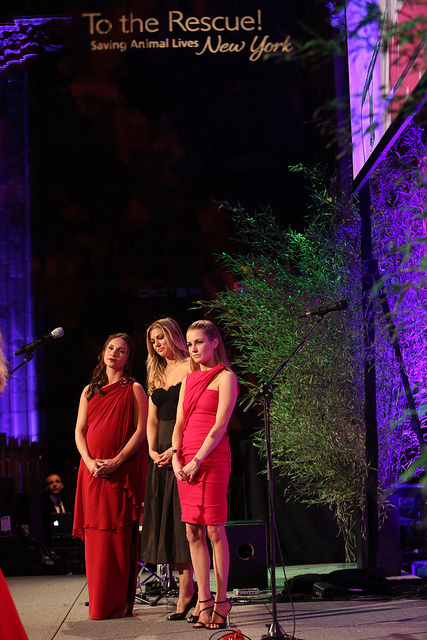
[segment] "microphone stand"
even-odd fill
[[[8,378],[18,369],[33,358],[35,350],[35,348],[27,352],[25,359],[20,363],[20,364],[7,374],[6,378]]]
[[[322,321],[323,316],[320,316],[290,355],[276,370],[268,381],[263,384],[257,393],[250,401],[244,409],[244,413],[248,412],[253,406],[261,400],[264,410],[264,425],[266,441],[267,473],[268,502],[269,520],[268,534],[269,542],[269,552],[271,568],[272,610],[272,616],[273,620],[268,629],[268,633],[261,636],[262,639],[267,638],[279,639],[280,638],[292,638],[284,632],[279,623],[277,616],[276,562],[275,549],[275,534],[276,528],[274,508],[273,469],[271,450],[271,426],[270,411],[272,396],[271,388],[273,383],[296,353],[301,349],[312,332]]]

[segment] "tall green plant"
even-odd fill
[[[234,286],[219,293],[214,301],[200,303],[206,310],[214,313],[229,333],[242,380],[246,382],[248,373],[256,375],[257,385],[249,389],[249,396],[271,376],[307,333],[310,322],[299,317],[307,309],[344,298],[349,301],[348,311],[326,316],[274,385],[272,408],[272,452],[274,466],[289,480],[287,494],[310,504],[320,503],[330,505],[345,536],[347,558],[352,559],[354,550],[353,532],[356,515],[364,505],[366,468],[364,445],[364,321],[361,306],[360,224],[352,198],[342,193],[334,179],[330,180],[318,166],[312,171],[299,166],[291,170],[305,173],[311,201],[303,233],[281,227],[268,209],[251,215],[241,208],[225,204],[234,220],[240,251],[233,255],[223,254],[220,258],[221,267],[234,278]],[[371,181],[372,200],[373,252],[378,261],[382,279],[373,294],[376,299],[376,339],[374,347],[377,376],[377,408],[379,443],[379,490],[388,493],[402,472],[419,454],[419,437],[415,434],[393,341],[398,340],[423,430],[427,388],[427,322],[425,205],[427,201],[426,170],[427,145],[421,128],[409,127],[399,142],[383,160]],[[396,327],[392,340],[387,331],[387,319],[380,303],[386,291]],[[261,449],[265,448],[264,433],[255,440]]]
[[[237,238],[243,251],[234,255],[223,254],[220,258],[221,267],[234,277],[235,286],[219,293],[214,301],[202,303],[206,310],[215,313],[230,335],[240,375],[244,381],[247,373],[255,374],[259,385],[265,382],[305,336],[312,321],[298,318],[306,309],[345,298],[349,304],[348,311],[329,315],[315,328],[305,346],[289,364],[274,386],[271,411],[272,423],[272,452],[274,465],[289,482],[288,496],[297,498],[309,504],[329,504],[345,537],[347,558],[353,558],[355,517],[363,502],[366,467],[364,456],[363,343],[360,291],[361,275],[358,216],[349,199],[342,194],[334,179],[327,188],[323,171],[318,167],[311,171],[295,166],[294,171],[303,171],[309,183],[311,202],[306,228],[303,233],[281,228],[269,210],[249,214],[241,208],[227,206],[236,225]],[[256,441],[261,450],[265,445],[265,438],[261,433]]]

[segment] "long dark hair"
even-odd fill
[[[128,360],[124,368],[124,372],[127,376],[131,376],[132,370],[132,364],[135,353],[135,344],[132,338],[127,333],[117,333],[109,336],[104,344],[102,351],[98,356],[98,363],[93,372],[88,389],[85,395],[88,400],[97,393],[102,393],[101,389],[108,383],[108,378],[106,372],[106,366],[104,362],[104,354],[107,347],[112,340],[118,338],[122,339],[127,343],[129,351]]]

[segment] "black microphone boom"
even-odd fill
[[[64,335],[64,331],[62,327],[58,327],[50,332],[50,333],[22,347],[15,351],[14,355],[17,356],[28,353],[35,350],[39,346],[58,338],[62,337]]]
[[[339,311],[347,308],[348,304],[346,300],[342,300],[338,302],[330,305],[326,305],[318,307],[310,311],[307,311],[299,317],[306,317],[314,315],[322,316],[330,312]]]

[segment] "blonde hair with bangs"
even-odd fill
[[[155,389],[163,387],[165,382],[164,372],[167,365],[166,359],[158,354],[154,349],[150,335],[152,330],[159,329],[163,332],[166,337],[169,349],[173,352],[173,359],[179,362],[184,362],[188,360],[189,356],[184,337],[180,328],[176,321],[169,317],[154,321],[148,328],[146,332],[146,340],[148,355],[146,363],[147,369],[147,392],[150,396]]]

